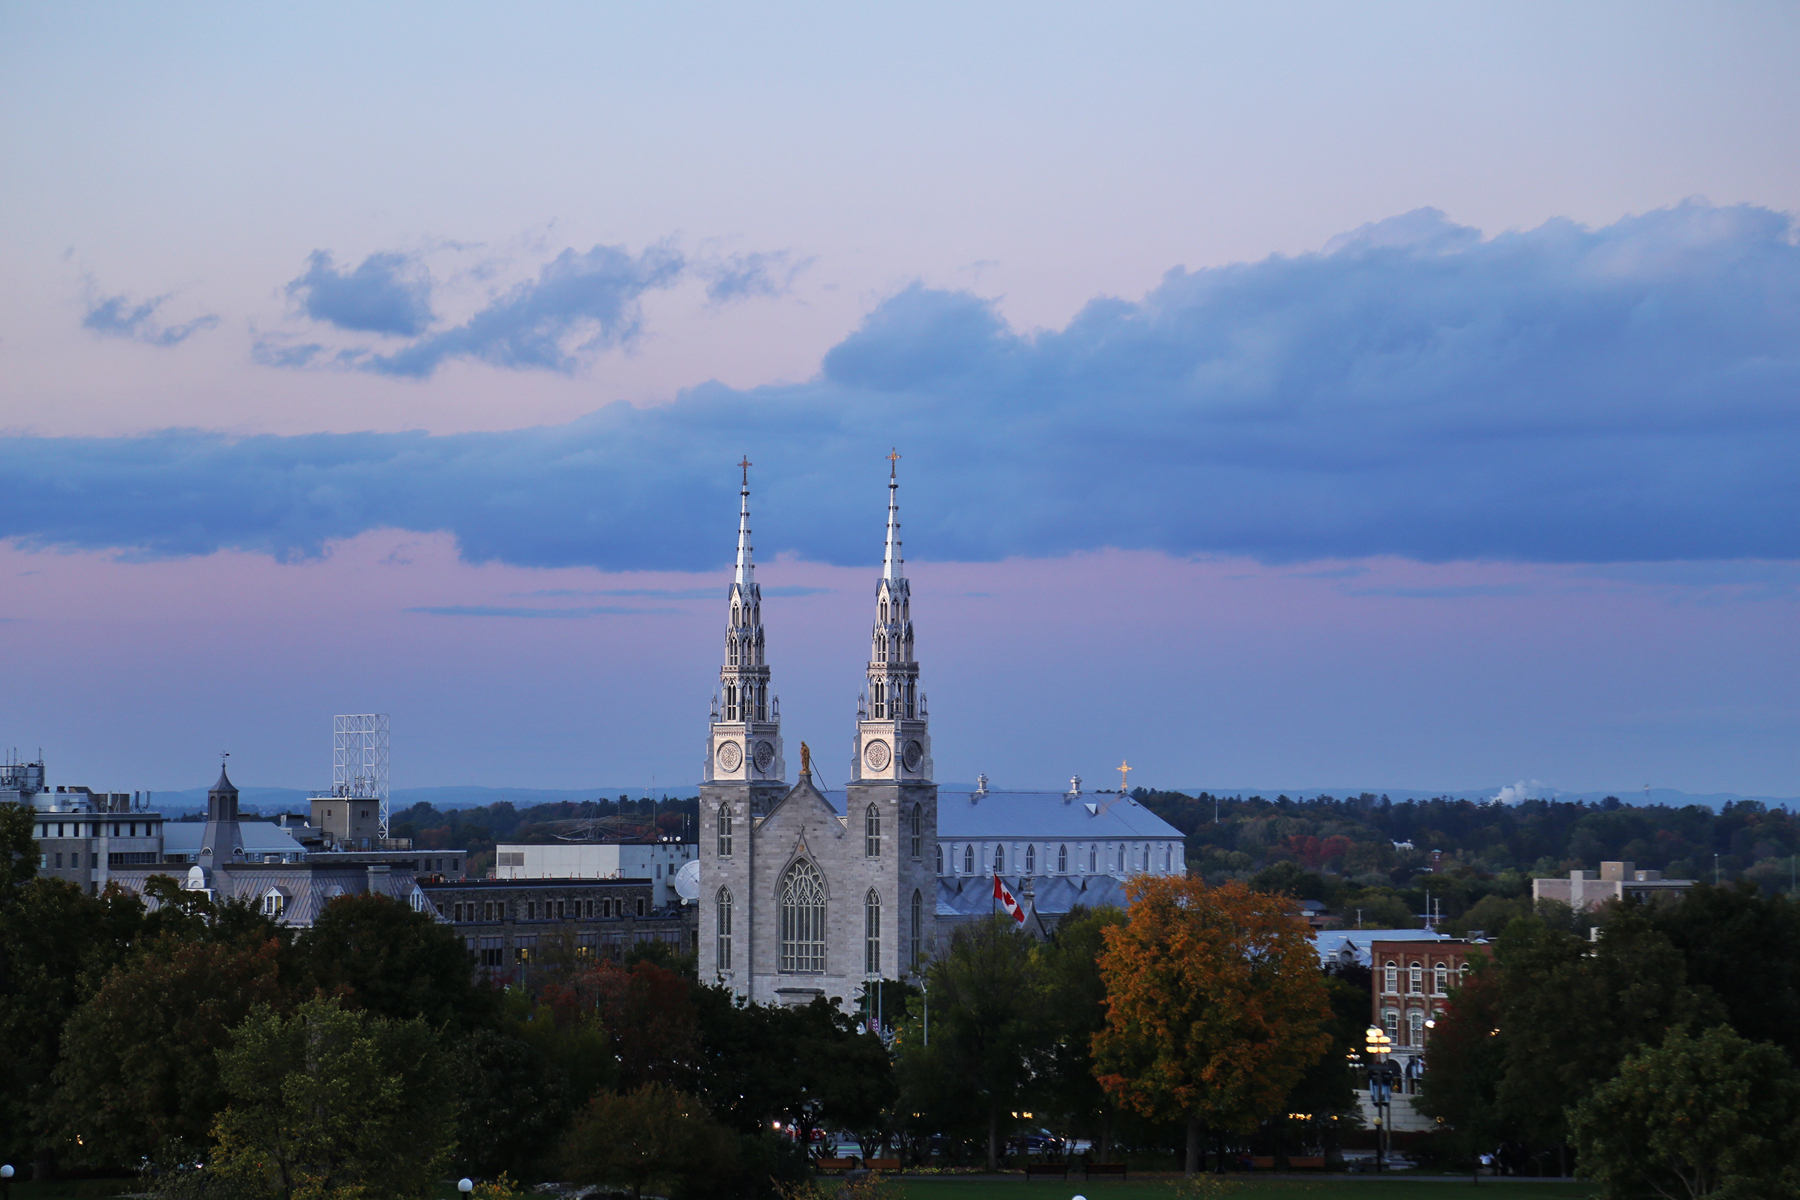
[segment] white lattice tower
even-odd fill
[[[376,799],[378,803],[378,837],[385,842],[390,836],[389,762],[390,758],[390,717],[385,714],[353,714],[334,716],[334,795]]]

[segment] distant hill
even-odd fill
[[[1323,795],[1349,799],[1364,793],[1387,797],[1396,802],[1443,798],[1484,802],[1500,799],[1511,801],[1528,798],[1569,802],[1598,803],[1610,795],[1632,806],[1661,805],[1675,808],[1697,805],[1719,811],[1728,803],[1755,801],[1772,808],[1800,808],[1800,797],[1774,797],[1728,793],[1695,794],[1664,788],[1574,792],[1538,785],[1515,784],[1482,788],[1426,790],[1376,787],[1308,788],[1181,787],[1158,789],[1197,796],[1204,792],[1211,795],[1273,798],[1284,794],[1294,799],[1313,799]]]
[[[1338,788],[1180,787],[1156,789],[1193,795],[1252,796],[1314,799],[1322,795],[1344,798],[1362,794],[1385,795],[1396,802],[1444,797],[1475,801],[1530,798],[1596,803],[1611,795],[1630,805],[1663,805],[1678,808],[1696,804],[1717,811],[1732,802],[1757,801],[1771,808],[1800,808],[1800,797],[1771,797],[1728,793],[1695,794],[1664,788],[1568,792],[1549,787],[1512,785],[1479,788],[1428,790],[1355,786]],[[452,786],[396,789],[391,802],[396,812],[423,801],[442,811],[487,806],[504,800],[521,809],[540,804],[620,797],[643,798],[642,786],[617,786],[580,789],[540,789],[517,787]],[[249,786],[239,794],[242,807],[268,813],[306,811],[308,790]],[[175,813],[205,809],[207,787],[155,792],[154,803],[162,810]],[[673,799],[692,798],[698,788],[662,789],[659,794]],[[972,791],[973,783],[942,783],[944,791]]]
[[[441,810],[482,807],[506,800],[519,808],[558,802],[576,802],[604,797],[616,800],[621,794],[637,800],[644,795],[643,787],[606,787],[571,790],[456,786],[448,787],[395,789],[390,799],[396,813],[423,801]],[[263,787],[247,787],[240,790],[240,808],[264,813],[306,812],[310,791],[299,789]],[[160,810],[171,813],[204,810],[208,788],[204,787],[154,792],[153,803]],[[697,787],[663,793],[673,798],[688,798],[697,794]]]

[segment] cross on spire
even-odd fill
[[[745,487],[747,487],[747,472],[749,467],[753,465],[746,455],[738,464],[743,470],[743,482]]]
[[[1121,796],[1128,794],[1127,780],[1129,771],[1133,770],[1126,761],[1122,759],[1121,765],[1118,769],[1121,775],[1121,783],[1120,792]]]

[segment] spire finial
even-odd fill
[[[736,565],[735,583],[747,589],[753,581],[753,558],[748,501],[749,494],[748,479],[748,469],[752,465],[746,456],[738,463],[743,472],[741,491],[740,520]]]
[[[1133,770],[1126,761],[1122,759],[1121,765],[1118,769],[1121,775],[1121,779],[1120,796],[1126,795],[1128,791],[1127,782],[1128,773]]]
[[[886,580],[897,580],[903,576],[903,559],[901,555],[897,499],[897,461],[901,456],[894,449],[887,457],[890,462],[890,495],[883,576]]]

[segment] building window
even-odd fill
[[[1036,866],[1035,844],[1028,844],[1026,848],[1025,865],[1025,874],[1030,875],[1035,874]]]
[[[1448,983],[1448,969],[1444,963],[1437,963],[1434,972],[1434,994],[1441,996],[1446,994]]]
[[[1399,1034],[1399,1014],[1397,1010],[1389,1009],[1384,1012],[1383,1019],[1384,1028],[1390,1039],[1397,1041]]]
[[[994,874],[999,875],[1004,873],[1004,845],[996,845],[994,850],[993,867]]]
[[[1097,873],[1097,848],[1090,845],[1088,863],[1088,873]]]
[[[865,974],[875,976],[881,975],[881,897],[875,889],[870,889],[865,898]]]
[[[1385,965],[1384,976],[1384,994],[1398,994],[1398,968],[1394,962],[1390,961]]]
[[[1058,874],[1068,874],[1068,849],[1065,843],[1058,847],[1057,866],[1056,870]]]
[[[613,914],[613,901],[609,898],[604,898],[601,903],[601,917],[609,920]]]
[[[909,960],[915,973],[922,964],[922,942],[923,908],[922,892],[915,890],[911,899]]]
[[[716,924],[717,970],[723,972],[731,970],[732,930],[732,896],[727,888],[721,887],[717,893],[715,910]]]
[[[728,805],[722,803],[719,807],[717,817],[717,852],[720,857],[731,857],[733,852],[733,838],[732,819]]]
[[[635,910],[636,916],[641,917],[645,916],[645,900],[642,898],[637,898],[635,905]]]
[[[937,844],[936,849],[935,873],[940,876],[944,874],[944,856],[942,844]]]
[[[871,858],[879,858],[881,854],[881,818],[878,806],[872,803],[867,808],[865,814],[865,856]]]
[[[1424,1045],[1424,1013],[1420,1010],[1415,1009],[1408,1013],[1408,1029],[1409,1045],[1421,1049]]]
[[[1416,961],[1409,965],[1409,973],[1408,988],[1409,994],[1418,995],[1423,993],[1423,970],[1421,964]]]
[[[1172,851],[1171,847],[1165,845],[1164,850],[1162,869],[1163,873],[1167,874],[1171,872]]]
[[[786,972],[821,973],[825,970],[825,890],[822,878],[814,865],[804,858],[793,864],[785,874],[780,891],[781,969]]]
[[[966,875],[973,875],[975,870],[974,859],[974,852],[972,844],[965,845],[963,872]]]
[[[591,899],[586,900],[586,917],[591,920],[595,915],[595,902]]]
[[[915,859],[922,858],[923,819],[922,806],[915,804],[911,814],[910,843],[910,856]]]
[[[286,898],[279,890],[272,889],[263,896],[262,910],[264,915],[272,918],[279,917],[285,909]]]

